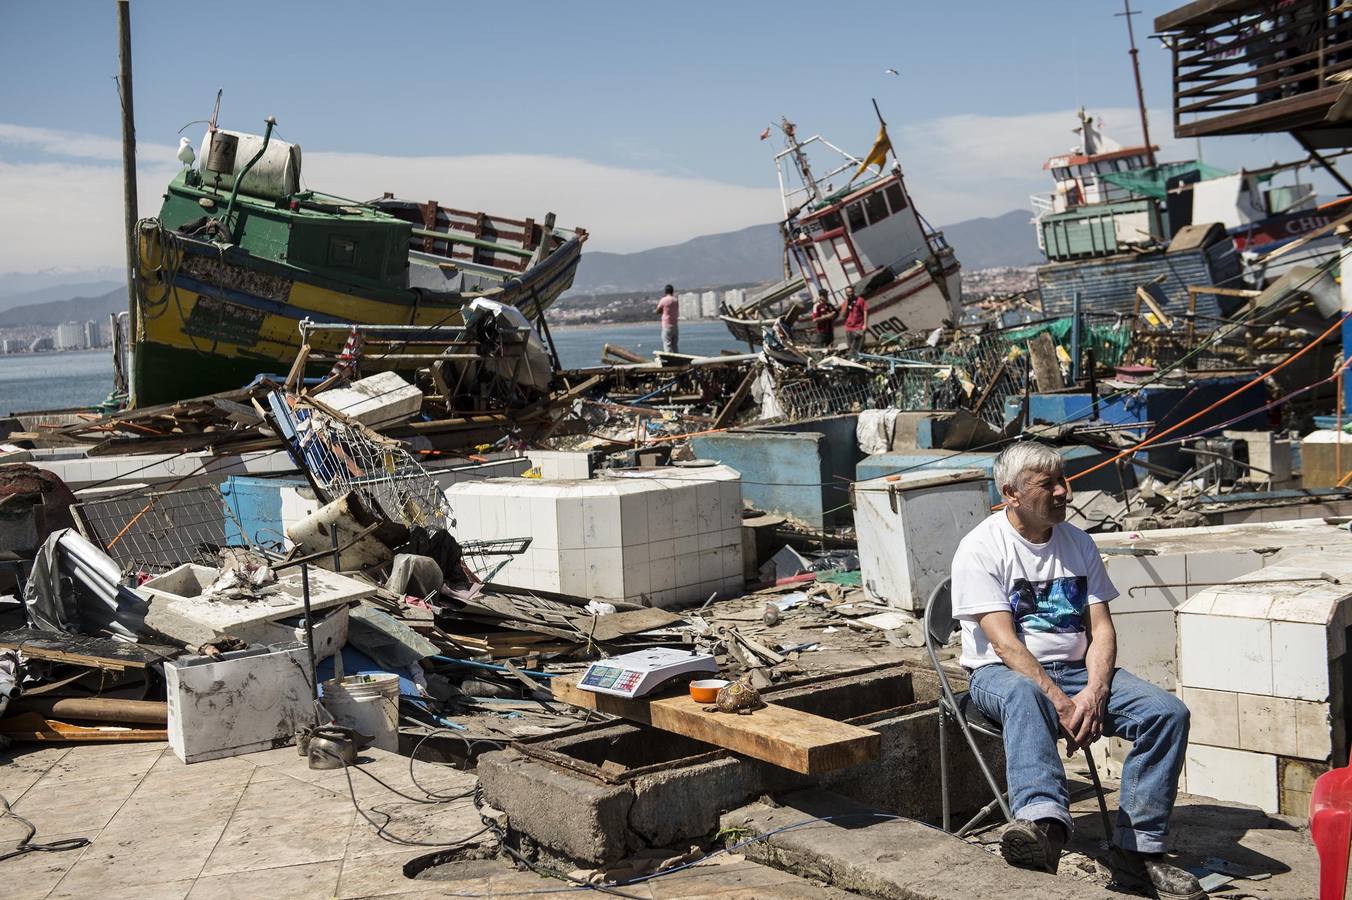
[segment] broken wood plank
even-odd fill
[[[130,668],[145,668],[160,661],[178,656],[183,651],[167,646],[129,642],[26,628],[19,628],[0,634],[0,649],[12,649],[20,651],[25,657],[75,664],[93,668],[119,670]]]
[[[731,398],[718,415],[713,425],[714,430],[726,427],[734,418],[738,410],[745,400],[760,371],[757,367],[751,366]]]
[[[36,712],[26,712],[0,720],[0,734],[12,740],[56,743],[73,742],[111,742],[168,741],[167,729],[121,727],[115,726],[81,726],[46,718]]]
[[[575,706],[614,715],[698,740],[803,774],[814,775],[835,771],[880,757],[881,739],[877,732],[770,703],[748,715],[708,712],[681,687],[681,693],[650,698],[632,699],[580,690],[576,678],[559,677],[550,682],[556,699]]]
[[[1065,387],[1059,361],[1051,335],[1047,332],[1042,332],[1029,341],[1028,348],[1033,374],[1038,390],[1042,392],[1060,390]]]
[[[582,620],[578,623],[579,629],[595,641],[610,641],[626,636],[683,623],[683,619],[678,615],[656,608],[645,608],[637,610],[624,611]]]

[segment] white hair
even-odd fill
[[[1003,450],[995,460],[993,472],[997,490],[1002,492],[1006,486],[1017,490],[1020,486],[1020,478],[1025,471],[1058,474],[1063,471],[1063,459],[1056,449],[1037,441],[1026,440],[1014,443]]]

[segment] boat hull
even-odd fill
[[[864,295],[868,305],[869,319],[865,348],[877,345],[907,331],[928,331],[942,326],[953,317],[948,292],[960,289],[958,262],[950,257],[951,266],[943,271],[943,282],[937,281],[925,265],[918,264],[873,292]],[[773,318],[749,319],[726,315],[722,317],[734,339],[754,345],[761,344],[761,331],[775,322]],[[816,335],[815,325],[804,315],[793,324],[792,337],[799,343],[812,345]],[[844,341],[843,323],[838,320],[835,327],[835,338],[838,344]]]
[[[261,374],[285,375],[289,370],[301,345],[299,321],[380,325],[460,325],[462,308],[479,295],[519,308],[533,320],[571,285],[580,254],[581,240],[570,239],[534,267],[500,287],[470,295],[429,296],[410,291],[391,292],[352,288],[330,280],[307,279],[304,272],[289,270],[243,254],[224,254],[209,243],[175,239],[170,247],[160,242],[158,229],[141,231],[141,266],[138,275],[138,331],[134,341],[132,368],[132,407],[142,407],[239,388]],[[347,338],[342,330],[312,333],[310,341],[314,349],[337,353]],[[381,368],[373,359],[370,368]]]

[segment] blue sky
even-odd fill
[[[1082,102],[1104,118],[1107,133],[1128,144],[1139,140],[1125,31],[1112,1],[865,4],[837,9],[824,4],[740,2],[633,3],[269,2],[198,3],[132,0],[133,47],[143,214],[153,214],[158,187],[172,171],[179,127],[209,115],[217,88],[224,88],[222,126],[259,131],[264,115],[276,115],[281,136],[304,146],[308,186],[361,198],[385,190],[524,216],[554,209],[562,222],[589,227],[595,249],[628,251],[773,219],[779,212],[770,157],[776,146],[756,140],[761,128],[782,114],[860,155],[876,133],[869,97],[881,105],[919,205],[936,224],[1026,206],[1027,192],[1046,188],[1040,163],[1073,144],[1071,111]],[[44,196],[116,197],[118,113],[112,78],[117,69],[114,3],[5,0],[0,19],[0,195],[0,273],[59,264],[21,241],[17,212],[43,215]],[[1195,155],[1195,144],[1170,141],[1168,55],[1149,35],[1154,17],[1175,3],[1145,3],[1136,21],[1153,134],[1169,159]],[[1289,137],[1208,141],[1206,160],[1227,167],[1301,155]],[[117,259],[117,215],[94,257]],[[203,127],[184,132],[197,144]]]

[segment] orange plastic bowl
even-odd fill
[[[720,679],[703,679],[690,682],[689,691],[693,700],[702,703],[715,703],[719,689],[728,685],[728,681]]]

